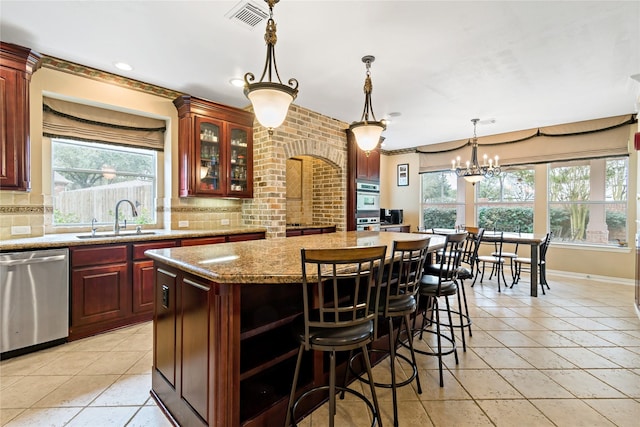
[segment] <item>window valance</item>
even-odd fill
[[[43,135],[49,137],[57,137],[92,142],[101,142],[163,151],[166,125],[163,120],[76,103],[43,96]]]
[[[484,153],[491,156],[498,155],[502,165],[532,164],[566,160],[595,158],[607,156],[628,155],[628,144],[632,131],[631,126],[637,121],[633,115],[625,115],[600,119],[525,130],[481,137],[478,138],[478,155],[480,162]],[[420,155],[420,172],[429,172],[450,169],[452,160],[459,156],[463,161],[471,158],[471,140],[459,140],[438,144],[418,147],[417,151]]]

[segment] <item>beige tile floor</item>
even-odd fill
[[[437,358],[418,355],[419,371],[424,393],[417,394],[415,384],[399,389],[400,426],[636,426],[640,425],[640,321],[633,309],[633,286],[549,275],[551,290],[537,298],[528,296],[529,283],[524,282],[499,294],[495,282],[488,281],[473,288],[466,287],[474,325],[466,353],[459,351],[460,361],[456,366],[452,355],[445,358],[444,388],[438,387]],[[1,362],[0,367],[0,421],[2,426],[164,426],[170,425],[149,395],[151,362],[152,330],[149,322]],[[336,426],[370,425],[366,407],[353,397],[339,402]],[[391,392],[380,387],[377,392],[385,425],[392,425]],[[300,425],[317,427],[328,425],[326,404],[306,418]],[[377,381],[389,379],[389,365],[384,361],[373,369]],[[360,382],[352,385],[368,395]]]

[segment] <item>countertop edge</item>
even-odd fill
[[[164,229],[148,230],[142,231],[154,231],[155,234],[143,234],[139,235],[133,234],[119,237],[79,238],[76,236],[90,234],[87,232],[71,233],[51,234],[45,236],[6,240],[0,241],[0,252],[4,252],[14,250],[47,249],[51,248],[83,246],[102,244],[141,242],[147,242],[164,240],[234,235],[266,232],[266,228],[260,227],[231,227],[209,230],[168,230]]]

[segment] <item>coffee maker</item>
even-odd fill
[[[380,219],[381,223],[392,224],[403,224],[403,209],[380,209]]]

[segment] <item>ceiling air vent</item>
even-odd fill
[[[252,29],[269,17],[269,13],[255,3],[247,0],[243,0],[238,3],[228,12],[224,15],[229,19],[245,27]]]

